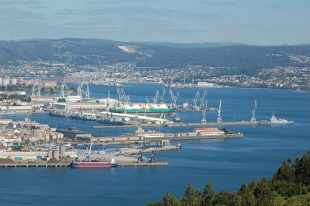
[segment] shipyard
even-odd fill
[[[24,115],[24,120],[15,121],[9,118],[0,120],[3,144],[0,148],[0,167],[62,167],[85,168],[101,168],[123,166],[166,166],[170,164],[164,160],[157,160],[156,154],[161,152],[182,149],[182,142],[186,141],[231,139],[244,137],[243,133],[238,130],[226,130],[224,126],[236,126],[265,124],[269,121],[257,121],[255,116],[257,105],[255,100],[249,120],[229,121],[222,121],[222,100],[217,101],[218,106],[214,107],[215,103],[208,107],[207,94],[206,90],[197,91],[193,96],[191,101],[188,100],[182,104],[176,104],[180,96],[179,92],[173,92],[171,88],[166,95],[166,87],[160,93],[157,89],[154,96],[151,100],[146,96],[145,102],[132,100],[123,87],[119,84],[100,85],[101,87],[110,86],[115,87],[116,94],[112,94],[109,89],[106,98],[91,98],[91,95],[88,82],[81,81],[77,86],[76,94],[70,92],[65,94],[66,83],[63,81],[58,97],[41,96],[40,91],[40,80],[32,87],[31,103],[18,106],[18,102],[11,100],[6,100],[6,105],[1,105],[1,114],[5,116]],[[56,128],[31,120],[31,115],[42,115],[56,120]],[[82,130],[73,125],[66,128],[61,124],[62,120],[83,122],[90,127]],[[115,135],[103,135],[104,130],[118,131],[130,129],[130,133]],[[200,122],[187,121],[179,116],[200,115]],[[215,121],[206,121],[209,113],[216,117]],[[22,146],[21,142],[28,142],[28,146]],[[101,130],[102,134],[98,136],[97,130]],[[175,128],[183,131],[174,132]]]

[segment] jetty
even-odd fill
[[[39,164],[35,163],[36,164],[30,163],[9,163],[11,164],[0,163],[0,167],[6,167],[4,168],[11,167],[68,167],[71,165],[68,163],[60,163],[54,164],[44,163],[46,164],[42,163]]]
[[[250,121],[234,121],[232,122],[215,122],[197,123],[178,123],[160,124],[142,124],[142,126],[146,128],[151,127],[193,127],[216,126],[235,125],[256,125],[260,123],[258,121],[254,122]],[[137,126],[133,124],[129,124],[127,125],[112,126],[102,125],[94,125],[93,127],[94,129],[113,128],[130,128],[135,127]]]
[[[62,167],[70,167],[70,162],[54,163],[42,162],[44,161],[36,162],[25,162],[27,161],[18,162],[11,159],[2,160],[0,163],[0,168],[19,168],[23,167],[26,168],[30,167],[34,168],[43,167],[55,167],[53,168]],[[140,162],[136,161],[136,158],[130,157],[115,157],[116,160],[117,158],[118,166],[119,166],[123,167],[128,166],[138,167],[137,166],[141,167],[142,166],[169,166],[168,162]]]
[[[141,143],[156,142],[164,140],[192,140],[213,139],[223,139],[238,138],[242,138],[244,137],[243,133],[232,133],[234,134],[214,135],[192,135],[190,136],[186,135],[182,136],[173,134],[168,134],[166,135],[162,138],[142,138],[138,136],[133,135],[129,135],[108,137],[91,137],[93,138],[95,146],[96,144],[100,145],[104,143],[105,144],[113,145],[124,144],[132,144]]]
[[[144,166],[166,166],[170,165],[166,162],[133,162],[129,163],[118,163],[118,166],[122,166],[120,167],[127,166],[131,166],[135,167]]]
[[[6,167],[4,168],[11,167],[69,167],[70,165],[70,161],[59,161],[53,158],[49,161],[44,161],[39,159],[33,160],[27,160],[15,161],[10,158],[0,158],[0,167]]]

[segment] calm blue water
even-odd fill
[[[149,202],[160,200],[166,192],[170,191],[178,197],[183,195],[187,185],[191,183],[194,187],[203,190],[208,180],[212,179],[217,191],[222,190],[235,191],[244,183],[248,183],[254,179],[258,180],[264,177],[271,178],[275,171],[287,157],[295,158],[304,154],[310,149],[310,93],[277,90],[239,89],[207,89],[208,94],[207,99],[209,106],[217,107],[221,98],[222,102],[222,121],[234,121],[249,120],[256,99],[258,105],[256,116],[258,120],[269,119],[274,109],[277,117],[294,120],[295,124],[274,126],[266,125],[225,126],[226,129],[243,132],[245,137],[241,139],[182,141],[182,150],[157,153],[157,160],[170,162],[168,167],[121,167],[110,169],[89,169],[83,170],[67,168],[0,168],[0,175],[0,197],[1,205],[124,205],[144,205]],[[90,131],[95,134],[106,136],[130,132],[134,129],[113,129],[97,130],[92,128],[96,123],[63,118],[51,117],[47,115],[32,115],[31,119],[44,123],[48,123],[51,127],[65,128],[75,125],[80,129]],[[163,86],[147,84],[128,84],[125,88],[126,93],[130,95],[131,101],[145,101],[146,97],[151,101],[157,89],[162,92]],[[90,86],[91,95],[96,98],[106,98],[109,89],[112,97],[116,98],[116,87]],[[173,89],[174,93],[179,92],[178,104],[188,101],[192,101],[198,89]],[[201,118],[201,113],[181,113],[177,114],[186,122],[198,122]],[[166,132],[192,131],[192,127],[187,128],[155,128],[158,130]],[[217,111],[211,111],[206,114],[207,121],[216,121]],[[165,102],[170,102],[170,98],[166,95]],[[16,116],[12,119],[22,119],[23,117]],[[203,88],[198,90],[203,93]]]

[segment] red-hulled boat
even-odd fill
[[[77,162],[75,161],[71,162],[70,166],[74,168],[101,168],[116,167],[117,165],[117,164],[114,158],[110,158],[112,159],[109,161],[92,161],[90,157],[91,153],[92,144],[92,140],[91,139],[90,148],[88,154],[85,159],[85,161]]]
[[[102,168],[113,167],[117,167],[117,163],[115,161],[113,157],[111,161],[95,161],[91,162],[93,161],[83,162],[73,162],[71,163],[71,167],[76,168]]]

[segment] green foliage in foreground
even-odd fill
[[[310,151],[301,158],[297,157],[293,163],[289,158],[283,162],[283,163],[271,180],[264,178],[259,181],[252,181],[249,185],[243,184],[237,192],[233,193],[225,191],[216,192],[213,187],[212,180],[209,180],[203,192],[198,189],[194,189],[191,184],[188,185],[186,190],[184,196],[179,199],[173,196],[173,194],[169,192],[166,193],[161,201],[147,204],[150,206],[217,206],[303,206],[310,205]]]

